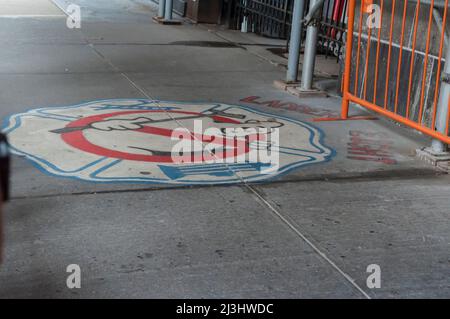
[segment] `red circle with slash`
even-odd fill
[[[105,157],[144,162],[154,162],[169,163],[180,162],[178,156],[147,155],[130,153],[109,149],[92,143],[84,136],[83,129],[76,131],[62,133],[61,138],[68,144],[77,149],[93,154]],[[235,140],[227,141],[231,144],[225,144],[227,139],[215,136],[204,136],[206,135],[197,136],[192,133],[199,141],[230,146],[235,147],[234,152],[229,151],[225,152],[218,152],[213,155],[212,154],[197,156],[193,153],[186,158],[192,158],[192,162],[199,162],[230,157],[235,157],[249,152],[250,150],[247,144],[243,147],[237,147]],[[84,127],[89,128],[91,124],[102,121],[117,116],[135,114],[142,114],[168,112],[155,110],[140,111],[125,111],[98,115],[86,117],[72,122],[66,126],[67,129],[71,128]],[[141,128],[133,131],[145,134],[152,134],[171,138],[174,130],[145,125]],[[240,122],[223,116],[215,115],[209,116],[218,122],[233,124],[241,124]],[[177,111],[171,110],[170,113],[194,116],[205,117],[205,114],[195,112]],[[182,156],[185,160],[186,155]],[[192,141],[192,136],[189,137]]]

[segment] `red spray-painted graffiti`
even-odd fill
[[[390,165],[396,164],[398,162],[393,158],[393,154],[391,153],[393,141],[389,139],[388,135],[382,132],[365,132],[353,130],[349,132],[350,137],[350,141],[348,144],[348,152],[347,159],[379,162]]]
[[[317,109],[304,105],[291,102],[286,102],[279,100],[274,100],[260,101],[261,97],[257,96],[250,96],[239,100],[242,102],[250,104],[267,106],[272,108],[289,110],[290,111],[294,111],[309,115],[315,116],[326,117],[340,117],[339,113],[334,111],[323,109]]]

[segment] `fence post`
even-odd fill
[[[447,134],[448,117],[448,113],[450,98],[450,46],[447,47],[444,69],[442,73],[440,91],[439,102],[437,107],[436,122],[435,126],[437,131],[445,135]],[[447,151],[447,145],[439,140],[433,139],[432,144],[432,149],[434,152],[441,153]]]
[[[166,0],[159,0],[158,13],[158,17],[163,18],[165,15],[165,6]]]
[[[165,13],[164,20],[169,21],[171,21],[173,16],[172,17],[173,5],[173,0],[165,0]]]
[[[305,0],[294,0],[294,5],[292,17],[292,23],[290,40],[288,66],[286,82],[296,82],[297,80],[299,64],[301,46],[303,29],[303,22],[302,22],[304,14]]]
[[[309,26],[308,25],[305,44],[303,65],[302,76],[302,82],[301,86],[302,90],[311,90],[312,86],[315,64],[316,55],[317,49],[318,29],[317,22],[314,18]],[[317,6],[320,0],[311,0],[310,5],[310,11]]]
[[[347,39],[345,45],[346,45],[345,52],[345,67],[343,77],[344,77],[343,82],[343,90],[342,109],[341,116],[344,120],[348,118],[349,104],[349,100],[347,95],[349,91],[351,74],[351,65],[353,46],[353,33],[355,17],[355,9],[356,7],[355,0],[349,0],[348,6]]]

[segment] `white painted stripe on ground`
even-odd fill
[[[59,18],[64,17],[66,16],[62,14],[60,15],[0,15],[0,18],[53,18],[57,17]]]
[[[70,15],[67,11],[67,8],[64,8],[59,2],[54,0],[50,0],[56,7],[62,11],[63,15],[67,16],[71,16]]]

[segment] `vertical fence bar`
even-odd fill
[[[448,97],[447,108],[446,125],[445,133],[447,137],[449,134],[450,117],[450,96]]]
[[[345,58],[344,83],[343,91],[342,110],[341,116],[344,120],[348,118],[349,104],[349,100],[348,96],[350,84],[351,72],[352,53],[353,47],[353,35],[355,16],[355,0],[349,0],[348,9],[348,25],[346,45]]]
[[[363,87],[363,98],[366,99],[368,76],[369,64],[371,45],[371,40],[372,30],[372,26],[370,26],[368,32],[367,42],[366,49],[366,58],[363,79],[364,84]]]
[[[322,42],[322,46],[325,50],[325,57],[328,58],[329,52],[331,50],[333,50],[333,44],[331,36],[330,37],[333,24],[333,16],[330,17],[330,13],[331,1],[326,1],[326,8],[324,17],[322,18],[323,24],[321,24],[320,30]],[[337,0],[333,1],[333,6],[332,10],[334,11],[334,9],[336,5],[336,1]]]
[[[373,99],[373,103],[376,104],[377,91],[379,71],[379,60],[380,54],[381,38],[381,34],[383,21],[384,1],[385,0],[381,0],[380,15],[380,24],[378,32],[378,39],[376,55],[375,75],[374,88]]]
[[[344,21],[345,23],[345,18],[349,15],[348,12],[348,1],[346,0],[345,2],[345,6],[341,20],[341,26],[343,26]],[[342,94],[343,96],[344,94],[344,80],[345,78],[343,73],[341,76],[340,90]],[[344,33],[343,34],[342,32],[341,37],[343,43],[344,48],[345,46]],[[341,53],[342,48],[340,47],[339,46],[338,60],[340,59]],[[345,57],[344,59],[344,65],[345,63]],[[348,31],[348,26],[347,28],[347,33]],[[344,67],[345,69],[345,64]]]
[[[417,4],[416,5],[416,9],[414,26],[413,35],[413,40],[411,56],[410,67],[410,72],[408,90],[407,100],[406,111],[406,117],[409,118],[410,112],[411,93],[412,87],[412,82],[414,70],[414,64],[415,54],[417,35],[418,22],[419,18],[420,4],[420,0],[418,0]]]
[[[397,69],[397,78],[396,85],[394,109],[394,113],[398,113],[398,103],[399,91],[400,83],[401,69],[403,54],[403,49],[404,37],[406,22],[407,7],[408,1],[404,0],[403,18],[402,22],[401,35],[399,53],[399,59]]]
[[[283,36],[286,36],[287,38],[287,26],[288,10],[289,2],[290,1],[287,0],[283,1],[282,13],[283,17],[282,32]]]
[[[437,107],[436,124],[435,129],[439,132],[448,136],[449,134],[450,109],[449,105],[450,99],[450,63],[448,63],[450,60],[450,45],[447,48],[445,61],[442,78],[440,91],[439,102]],[[446,151],[446,146],[441,141],[437,140],[432,140],[432,147],[433,151],[438,152],[442,152]],[[443,28],[443,32],[445,32],[445,28]]]
[[[429,54],[432,24],[433,18],[434,0],[431,0],[430,10],[429,17],[427,33],[427,38],[426,43],[423,73],[422,80],[419,111],[418,118],[418,123],[421,124],[422,122],[422,116],[424,104],[425,89],[426,83],[428,63]]]
[[[363,10],[364,4],[364,0],[362,0],[360,4],[361,5],[360,12],[359,23],[359,27],[357,55],[356,66],[355,77],[354,92],[353,92],[356,96],[359,94],[357,94],[359,75],[360,53],[361,45],[362,28],[364,11]],[[354,13],[355,12],[351,13],[354,14]]]
[[[345,0],[340,25],[340,27],[344,27],[346,18],[347,17],[349,16],[348,9],[348,0]],[[340,89],[342,94],[344,93],[344,74],[342,74],[341,79]],[[344,41],[345,34],[343,30],[340,36],[343,44],[342,45],[344,48],[345,46],[345,39]],[[338,53],[338,61],[341,57],[341,52],[342,48],[343,47],[339,46]],[[347,33],[348,31],[348,25],[347,27]]]
[[[388,54],[387,64],[386,77],[385,89],[384,104],[384,109],[387,109],[388,94],[389,90],[388,92],[389,86],[388,88],[390,73],[390,65],[392,49],[393,37],[393,32],[395,20],[395,10],[396,0],[392,0],[392,9],[390,25],[390,36]]]
[[[449,0],[446,0],[445,3],[444,14],[442,23],[442,27],[441,34],[439,50],[438,65],[436,77],[436,88],[435,90],[433,106],[432,127],[434,129],[436,125],[436,120],[437,106],[439,94],[439,89],[438,85],[441,74],[441,73],[443,50],[444,47],[446,34],[445,29],[446,25],[448,8],[448,4]]]

